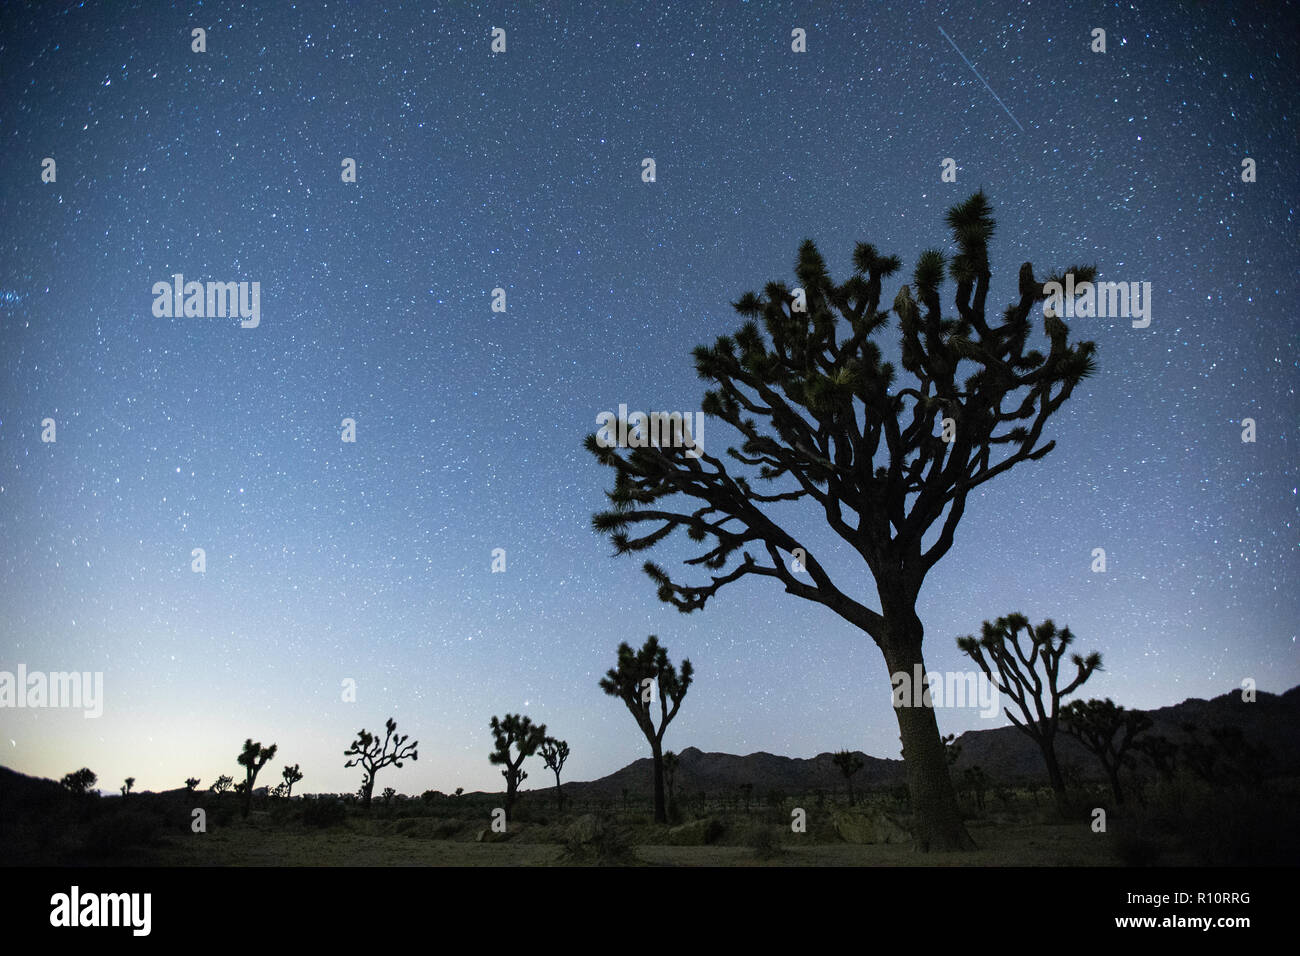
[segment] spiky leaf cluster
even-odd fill
[[[494,749],[489,755],[490,764],[506,767],[501,772],[512,790],[528,775],[521,768],[524,759],[536,753],[547,740],[545,724],[534,725],[529,717],[516,714],[508,714],[502,719],[492,716],[489,726],[494,738]]]
[[[886,620],[839,589],[813,554],[803,562],[808,575],[798,574],[783,557],[799,547],[799,540],[771,518],[769,504],[810,499],[819,506],[831,528],[862,556],[878,583],[886,580],[895,593],[914,595],[928,570],[949,550],[970,491],[1020,462],[1041,459],[1055,444],[1040,441],[1047,420],[1094,369],[1094,343],[1067,343],[1068,330],[1060,318],[1044,318],[1048,351],[1027,350],[1033,306],[1047,298],[1029,262],[1019,270],[1019,298],[1007,307],[1000,323],[989,324],[984,313],[990,280],[988,246],[995,227],[987,197],[980,192],[948,211],[948,223],[958,250],[950,260],[938,249],[921,253],[910,280],[882,310],[882,283],[901,268],[901,260],[860,242],[853,251],[854,273],[836,285],[812,240],[803,241],[794,267],[807,308],[784,283],[770,282],[761,293],[745,292],[732,305],[745,321],[737,332],[693,351],[697,372],[708,384],[702,411],[736,429],[742,441],[722,454],[673,447],[603,448],[592,434],[585,445],[599,461],[616,471],[607,509],[593,516],[593,528],[610,537],[616,554],[639,553],[658,544],[679,528],[706,547],[684,563],[713,572],[708,583],[683,585],[651,561],[643,565],[662,599],[687,612],[701,608],[719,589],[749,574],[777,578],[788,592],[825,605],[880,640]],[[895,386],[899,373],[874,341],[889,323],[891,311],[898,316],[904,386]],[[942,312],[941,293],[946,278],[955,281],[951,315]],[[952,418],[956,437],[949,443],[941,438],[943,418]],[[1078,281],[1095,277],[1094,268],[1072,267]],[[668,500],[694,499],[698,507],[666,507]],[[939,533],[925,549],[922,539],[937,524]]]
[[[635,651],[626,642],[619,644],[617,663],[598,684],[604,692],[623,701],[648,739],[653,743],[661,742],[667,726],[676,715],[693,679],[693,665],[689,659],[683,660],[680,675],[669,659],[667,649],[659,644],[657,636],[651,635],[640,649]],[[659,707],[659,723],[656,727],[652,712],[656,696]],[[646,679],[652,681],[658,694],[647,693]]]
[[[980,639],[970,635],[957,638],[958,648],[973,659],[999,692],[1010,697],[1019,709],[1021,717],[1007,707],[1003,710],[1015,725],[1035,740],[1054,737],[1060,714],[1060,700],[1074,691],[1096,671],[1102,669],[1102,657],[1097,651],[1085,656],[1073,654],[1070,659],[1076,668],[1074,678],[1064,687],[1060,687],[1060,668],[1062,659],[1076,638],[1067,626],[1058,630],[1051,618],[1034,627],[1024,614],[1012,613],[993,622],[983,621]]]

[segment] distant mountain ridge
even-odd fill
[[[1239,726],[1247,742],[1267,748],[1278,773],[1300,774],[1300,685],[1280,695],[1259,692],[1253,704],[1243,701],[1239,689],[1209,700],[1190,698],[1178,704],[1147,711],[1154,724],[1147,733],[1161,734],[1178,743],[1186,739],[1182,724],[1194,723],[1203,734],[1213,727]],[[681,751],[675,791],[682,795],[737,793],[741,784],[753,784],[753,799],[760,802],[770,790],[790,795],[812,794],[821,788],[833,793],[844,790],[844,779],[827,751],[810,758],[791,758],[758,751],[744,756],[686,748]],[[1042,758],[1035,744],[1015,726],[966,732],[954,741],[963,748],[953,770],[958,785],[963,770],[978,765],[994,784],[1047,783]],[[595,781],[564,781],[565,796],[581,800],[619,800],[625,787],[630,796],[645,800],[652,792],[652,762],[647,756]],[[852,778],[857,792],[905,784],[903,760],[874,757],[860,752],[865,767]],[[0,765],[0,792],[12,798],[40,800],[62,790],[57,782],[28,776]],[[1082,779],[1104,780],[1097,758],[1064,733],[1057,738],[1057,752],[1063,764],[1075,764]],[[541,795],[551,787],[537,786],[534,791]],[[165,793],[181,795],[187,792],[180,788]],[[629,721],[628,733],[636,732]]]
[[[1195,723],[1203,734],[1214,726],[1239,726],[1248,742],[1268,748],[1280,773],[1300,773],[1300,735],[1293,730],[1300,722],[1300,689],[1299,685],[1280,695],[1258,692],[1254,703],[1244,702],[1239,689],[1208,701],[1196,698],[1146,712],[1154,722],[1149,731],[1179,743],[1188,736],[1180,729],[1184,723]],[[790,758],[759,751],[742,757],[727,753],[706,753],[692,746],[680,751],[675,791],[680,794],[736,792],[742,784],[751,783],[755,800],[774,790],[791,795],[844,789],[844,779],[828,752],[809,758]],[[977,765],[995,783],[1047,782],[1042,755],[1030,738],[1011,726],[966,732],[955,740],[962,750],[954,765],[955,779],[966,769]],[[624,788],[634,797],[647,798],[653,787],[653,765],[647,756],[595,781],[564,783],[565,794],[577,799],[620,799]],[[855,791],[906,784],[903,760],[875,757],[859,752],[865,767],[853,777]],[[1063,764],[1075,764],[1082,779],[1104,780],[1098,759],[1072,738],[1060,733],[1056,749]]]

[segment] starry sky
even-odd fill
[[[952,550],[929,575],[920,606],[931,670],[969,670],[953,639],[1013,610],[1065,624],[1106,662],[1085,691],[1144,709],[1228,692],[1248,676],[1273,693],[1300,683],[1297,527],[1296,4],[995,3],[446,4],[3,4],[0,25],[0,670],[103,671],[104,716],[54,709],[0,709],[0,764],[55,779],[84,764],[112,791],[129,774],[146,790],[233,772],[245,737],[280,746],[261,782],[300,762],[306,791],[354,791],[361,777],[341,756],[358,728],[378,729],[389,715],[419,743],[420,760],[378,778],[404,792],[501,787],[488,761],[490,716],[523,711],[572,745],[565,779],[595,779],[649,752],[626,710],[596,686],[623,640],[638,646],[652,633],[697,674],[665,746],[806,757],[844,747],[897,758],[898,735],[883,658],[865,634],[764,579],[745,578],[691,616],[658,601],[639,564],[647,556],[679,572],[690,541],[619,559],[590,523],[613,479],[581,446],[602,410],[698,410],[704,392],[689,353],[741,325],[729,302],[792,274],[799,241],[812,237],[842,282],[858,240],[904,259],[881,299],[890,303],[924,248],[953,248],[943,212],[981,187],[995,207],[990,318],[1011,300],[1022,261],[1044,276],[1076,262],[1096,263],[1104,280],[1152,283],[1151,327],[1112,317],[1073,319],[1072,336],[1098,342],[1098,368],[1046,428],[1057,449],[973,493]],[[180,272],[190,281],[260,281],[260,326],[220,317],[154,317],[152,286]],[[838,547],[813,512],[790,525],[819,554]],[[938,713],[942,733],[1004,725],[952,707]],[[707,421],[704,448],[734,443],[726,424]],[[1106,29],[1107,52],[1091,53],[1093,27]],[[807,53],[791,51],[791,29],[806,30]],[[1107,550],[1107,573],[1090,571],[1096,547]],[[492,28],[506,30],[506,52],[492,53]],[[941,182],[943,159],[956,160],[957,182]],[[193,28],[206,29],[206,53],[191,50]],[[1244,157],[1256,160],[1257,182],[1241,181]],[[342,419],[356,421],[356,443],[341,441]],[[41,442],[44,418],[56,420],[56,442]],[[192,549],[206,550],[206,571],[191,571]],[[859,593],[878,608],[865,565]],[[551,779],[535,758],[528,787]]]

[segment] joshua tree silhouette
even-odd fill
[[[277,745],[273,744],[268,748],[263,748],[260,742],[254,743],[251,738],[247,738],[241,753],[237,759],[239,764],[245,767],[246,779],[238,788],[243,798],[241,814],[246,819],[251,809],[251,803],[257,775],[269,760],[273,758],[277,750]]]
[[[973,660],[999,692],[1012,698],[1019,710],[1023,720],[1008,707],[1004,711],[1013,724],[1034,741],[1044,758],[1050,783],[1060,809],[1066,809],[1066,788],[1055,750],[1055,743],[1060,717],[1060,702],[1086,681],[1095,671],[1102,670],[1102,654],[1094,652],[1085,657],[1075,654],[1070,657],[1076,669],[1073,680],[1063,688],[1058,687],[1061,661],[1075,638],[1068,627],[1058,630],[1050,618],[1034,628],[1024,614],[1013,613],[991,622],[984,620],[980,639],[970,635],[957,638],[958,648]],[[1021,647],[1021,631],[1027,638],[1027,647]]]
[[[1134,761],[1127,753],[1134,746],[1135,737],[1151,726],[1152,720],[1142,711],[1128,711],[1108,698],[1072,702],[1062,710],[1062,729],[1075,738],[1096,755],[1106,771],[1117,805],[1125,801],[1119,775],[1120,767],[1131,766]]]
[[[501,772],[507,783],[505,806],[506,815],[508,820],[517,797],[519,784],[528,776],[522,769],[522,762],[538,750],[546,740],[546,725],[533,725],[529,717],[515,714],[508,714],[501,721],[494,715],[490,720],[490,729],[494,737],[494,749],[489,755],[490,764],[505,767]],[[513,744],[516,753],[512,758],[511,749]]]
[[[418,760],[417,741],[406,744],[409,735],[395,735],[396,725],[394,719],[390,718],[385,723],[386,733],[382,741],[363,728],[344,755],[353,758],[345,763],[345,768],[361,765],[364,771],[363,780],[359,795],[366,809],[370,808],[377,771],[391,764],[401,769],[404,759]]]
[[[303,776],[298,763],[291,767],[287,766],[282,770],[282,776],[286,789],[285,794],[286,798],[291,797],[293,785],[302,780]]]
[[[637,653],[626,642],[618,646],[618,663],[600,682],[601,689],[624,702],[651,746],[653,766],[654,817],[656,823],[667,823],[665,798],[664,763],[662,744],[665,731],[676,715],[693,679],[693,666],[689,659],[683,661],[680,676],[669,660],[666,648],[659,645],[657,636],[651,635]],[[660,720],[657,728],[651,715],[656,687]]]
[[[844,776],[846,781],[850,805],[855,805],[855,798],[852,783],[852,777],[865,766],[864,761],[857,753],[843,750],[832,755],[832,760]]]
[[[557,810],[563,813],[563,796],[560,777],[561,771],[569,755],[569,747],[566,741],[556,739],[548,736],[543,742],[539,752],[546,766],[554,772],[556,780]]]
[[[185,784],[187,791],[192,791],[196,788],[201,779],[196,777],[186,778]]]
[[[903,286],[892,305],[901,322],[901,365],[913,380],[895,389],[896,370],[871,338],[888,326],[890,309],[879,310],[882,281],[899,270],[902,261],[861,242],[853,249],[854,275],[835,285],[813,241],[802,243],[795,268],[799,289],[771,281],[760,295],[748,291],[732,307],[747,320],[738,332],[694,351],[696,370],[718,387],[705,393],[702,411],[739,431],[744,443],[725,454],[760,480],[785,483],[764,494],[697,442],[683,447],[657,447],[635,425],[623,450],[595,433],[585,443],[599,462],[615,470],[611,509],[593,516],[594,529],[611,537],[617,554],[641,553],[683,527],[692,541],[709,543],[685,564],[713,572],[708,583],[682,584],[653,562],[643,564],[661,599],[687,612],[700,609],[722,588],[750,575],[775,579],[789,594],[822,604],[866,633],[880,647],[889,675],[923,668],[923,625],[915,610],[925,576],[950,549],[971,491],[1018,464],[1043,458],[1055,443],[1038,444],[1046,423],[1094,367],[1094,343],[1067,344],[1068,328],[1057,315],[1044,316],[1050,352],[1026,351],[1032,309],[1049,297],[1027,261],[1020,267],[1018,300],[1007,307],[1001,324],[988,325],[984,309],[991,279],[988,247],[995,225],[987,198],[981,191],[948,211],[947,221],[960,251],[949,263],[937,249],[921,253],[910,286]],[[974,846],[962,823],[933,709],[913,702],[896,709],[914,811],[913,835],[918,849],[968,849]],[[777,522],[773,506],[810,498],[829,525],[865,563],[875,581],[879,612],[860,601],[860,585],[842,589],[798,535]],[[955,317],[944,318],[939,294],[946,272],[955,282]],[[1076,281],[1093,280],[1096,269],[1071,267]],[[684,495],[679,511],[665,502]]]

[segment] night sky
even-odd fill
[[[52,779],[87,765],[112,792],[128,774],[145,790],[233,772],[245,737],[280,747],[260,782],[275,783],[285,761],[303,766],[302,791],[355,791],[361,777],[341,756],[357,730],[393,718],[420,743],[420,760],[378,778],[402,792],[502,787],[488,760],[490,716],[523,711],[573,747],[565,779],[594,779],[650,752],[623,706],[596,686],[623,640],[638,646],[652,633],[697,675],[665,746],[806,757],[844,747],[897,758],[900,745],[883,658],[866,635],[765,579],[745,578],[691,616],[660,602],[639,566],[647,556],[691,584],[684,534],[644,555],[618,558],[590,523],[614,477],[581,447],[602,410],[698,410],[704,390],[689,353],[742,324],[729,302],[778,278],[791,285],[798,243],[812,237],[842,282],[858,240],[904,259],[881,298],[890,304],[924,248],[954,249],[943,213],[981,187],[995,207],[990,318],[999,318],[1026,259],[1040,278],[1076,262],[1097,264],[1104,280],[1152,283],[1150,328],[1115,317],[1072,319],[1070,336],[1098,342],[1098,368],[1047,426],[1058,448],[973,493],[954,547],[928,577],[920,608],[931,670],[970,670],[953,640],[1012,610],[1065,624],[1106,663],[1083,691],[1141,709],[1223,694],[1249,676],[1272,693],[1300,683],[1297,512],[1297,8],[1295,4],[874,4],[686,3],[439,6],[412,4],[3,4],[0,22],[0,670],[103,671],[104,716],[54,709],[0,709],[0,764]],[[152,286],[180,272],[187,281],[260,282],[259,327],[220,317],[154,317]],[[811,511],[792,527],[817,554],[844,549]],[[944,708],[941,733],[1007,724]],[[717,454],[738,436],[710,418],[703,444]],[[860,564],[862,598],[878,609],[868,569]],[[791,29],[807,30],[807,53],[791,52]],[[535,757],[526,788],[552,780]],[[1091,53],[1093,27],[1106,29],[1107,52]],[[940,181],[944,158],[957,160],[957,183]],[[491,52],[493,27],[506,29],[506,52]],[[193,28],[206,29],[206,53],[191,51]],[[1096,547],[1106,549],[1107,573],[1090,571]],[[492,549],[506,549],[506,572],[492,573]],[[191,571],[192,549],[206,549],[206,572]],[[41,182],[43,158],[56,160],[56,182]],[[1256,160],[1257,182],[1242,182],[1243,158]],[[1241,441],[1245,417],[1257,421],[1257,442]],[[41,442],[44,418],[55,419],[57,442]],[[343,418],[356,421],[356,443],[341,441]],[[341,181],[343,159],[356,160],[356,183]]]

